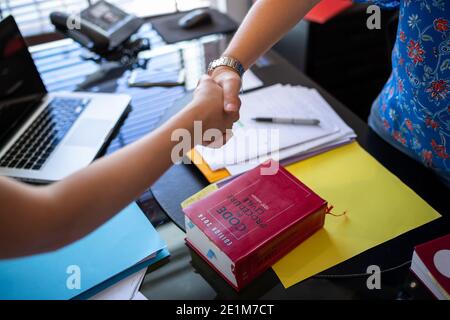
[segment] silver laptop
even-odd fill
[[[90,164],[98,154],[127,110],[130,100],[128,95],[85,93],[48,93],[14,19],[10,16],[0,22],[0,175],[38,182],[50,182],[59,180]]]

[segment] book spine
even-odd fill
[[[236,262],[235,271],[238,287],[241,288],[272,266],[278,260],[298,246],[302,242],[318,230],[323,227],[325,218],[326,204],[320,209],[306,218],[297,222],[260,247],[251,254],[241,260]]]
[[[192,249],[196,254],[202,258],[204,262],[205,262],[218,274],[232,287],[237,291],[241,290],[240,289],[240,288],[236,286],[209,260],[200,250],[195,247],[195,245],[190,242],[186,237],[185,241],[188,247]]]

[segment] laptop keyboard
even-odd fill
[[[74,123],[88,104],[90,99],[66,98],[54,98],[25,131],[0,160],[0,167],[20,169],[39,170],[44,164],[59,143],[63,139]]]

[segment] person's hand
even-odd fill
[[[212,147],[219,147],[228,141],[232,137],[231,129],[233,125],[239,118],[239,112],[225,112],[224,107],[224,91],[210,76],[204,75],[200,80],[198,85],[194,92],[194,97],[188,108],[193,112],[196,121],[201,121],[203,134],[202,141],[195,141],[196,144],[200,143]],[[220,138],[216,137],[220,134]]]
[[[217,83],[223,88],[224,94],[224,109],[227,113],[234,114],[239,113],[241,102],[239,96],[240,91],[242,83],[241,77],[234,71],[227,67],[218,67],[212,72],[212,76],[213,80]]]

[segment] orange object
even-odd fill
[[[323,24],[339,14],[339,13],[352,6],[352,0],[323,0],[315,6],[304,18],[309,21],[318,23]]]
[[[225,169],[221,169],[214,171],[213,171],[199,153],[194,149],[193,149],[187,153],[187,156],[197,167],[208,181],[208,182],[213,183],[219,181],[223,179],[231,176],[231,174]]]

